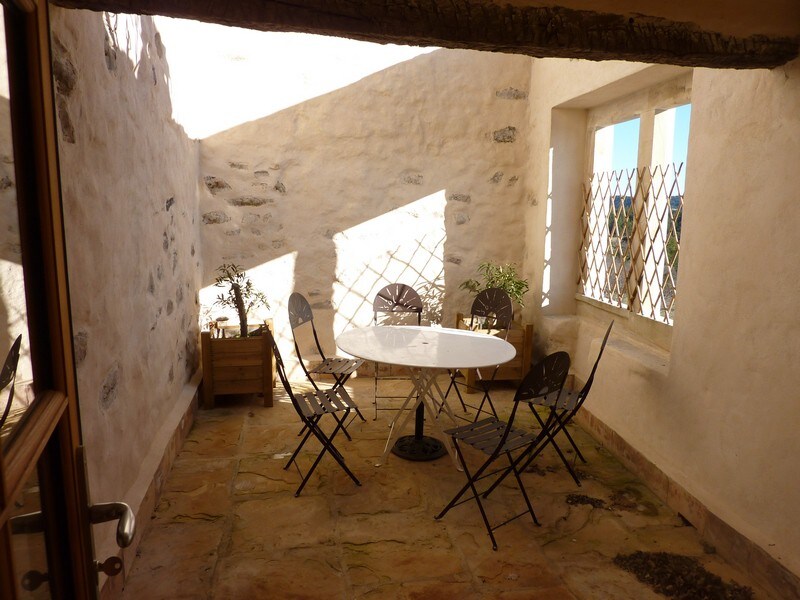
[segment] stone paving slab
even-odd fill
[[[127,577],[123,598],[301,599],[535,599],[540,600],[654,599],[662,597],[613,564],[616,554],[637,551],[667,551],[695,557],[710,571],[740,584],[753,586],[745,575],[723,561],[699,535],[581,429],[569,427],[588,462],[584,466],[571,450],[567,455],[581,475],[582,485],[577,486],[552,450],[546,450],[522,476],[541,526],[525,516],[495,531],[499,549],[494,552],[473,501],[454,508],[441,520],[433,519],[466,480],[449,456],[427,463],[408,462],[393,455],[379,468],[374,465],[383,451],[393,411],[381,411],[377,421],[372,421],[372,380],[351,378],[348,388],[368,420],[348,423],[351,442],[340,434],[335,442],[362,485],[356,486],[329,456],[324,457],[299,498],[294,496],[298,485],[318,452],[318,442],[311,439],[290,469],[283,468],[299,440],[300,422],[285,393],[276,389],[274,407],[265,409],[258,398],[245,396],[219,400],[216,409],[200,413],[174,466]],[[511,477],[486,500],[487,511],[493,519],[503,519],[522,511],[525,505]],[[493,399],[502,412],[511,406],[512,386],[493,391]],[[482,456],[468,452],[469,463],[477,465]],[[763,591],[755,589],[755,598],[770,599]]]

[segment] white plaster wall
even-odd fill
[[[217,265],[233,261],[245,267],[268,297],[284,354],[292,358],[286,306],[290,292],[297,290],[309,297],[326,347],[333,350],[333,336],[347,326],[368,324],[372,318],[371,303],[380,286],[397,281],[417,287],[429,309],[425,319],[452,325],[456,311],[468,309],[472,299],[458,287],[483,260],[521,263],[525,240],[520,211],[527,199],[527,98],[530,58],[465,51],[439,50],[382,70],[339,89],[201,140],[201,236],[205,267],[203,285],[211,285]],[[200,295],[206,308],[217,291],[213,287]],[[213,308],[203,315],[216,316],[222,312]]]
[[[797,249],[800,143],[800,60],[771,71],[695,70],[694,77],[678,304],[671,344],[662,349],[635,333],[620,316],[586,408],[724,521],[760,546],[794,573],[800,573],[800,489],[797,485],[796,458],[800,450],[796,427],[800,415],[796,379],[800,355],[800,320],[797,312],[800,278]],[[562,62],[557,74],[552,63],[537,61],[533,68],[533,120],[543,125],[532,133],[533,186],[540,193],[545,187],[551,106],[586,93],[586,83],[603,87],[601,66]],[[581,303],[574,319],[554,319],[551,346],[570,343],[577,378],[585,380],[605,325],[613,316]],[[535,92],[544,80],[565,93],[543,97]],[[527,218],[532,227],[541,222],[541,207],[532,207]],[[538,261],[543,250],[530,248],[528,257]]]
[[[60,135],[60,160],[82,432],[87,449],[91,497],[95,502],[125,500],[136,510],[153,475],[150,453],[160,458],[164,447],[152,448],[165,427],[171,433],[182,411],[175,411],[176,403],[192,400],[183,390],[198,365],[197,294],[200,268],[197,235],[197,147],[172,120],[168,88],[169,70],[153,19],[52,8],[51,15]],[[98,559],[116,553],[112,525],[94,527]]]

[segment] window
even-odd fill
[[[587,297],[632,311],[636,314],[671,325],[673,321],[677,288],[690,110],[690,103],[676,107],[644,111],[636,118],[620,121],[610,125],[593,127],[593,145],[591,175],[584,188],[584,202],[582,218],[581,278],[582,292]]]

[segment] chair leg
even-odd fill
[[[322,448],[309,470],[303,479],[295,494],[296,497],[300,495],[306,484],[326,452],[330,452],[329,453],[356,485],[361,486],[360,482],[347,466],[342,456],[331,441],[342,427],[341,421],[338,422],[337,426],[329,437],[318,427],[318,419],[315,423],[309,420],[309,431],[322,443]],[[345,418],[346,418],[349,411],[346,411]]]
[[[493,533],[493,529],[489,521],[486,513],[475,485],[475,481],[478,480],[483,472],[495,457],[493,456],[486,460],[482,466],[476,471],[474,475],[470,474],[467,464],[464,458],[457,440],[453,438],[454,445],[460,462],[467,478],[467,482],[453,498],[450,502],[434,519],[441,519],[452,508],[458,504],[460,499],[467,490],[471,490],[473,496],[462,501],[463,502],[473,499],[476,501],[488,534],[492,543],[493,550],[497,550],[497,544]]]
[[[486,382],[482,385],[486,386],[484,389],[484,394],[476,412],[473,422],[477,422],[479,420],[481,413],[487,412],[483,408],[487,401],[492,415],[495,419],[499,418],[488,391],[488,382]]]
[[[298,434],[298,436],[302,435],[305,431],[305,435],[292,454],[289,460],[283,468],[287,470],[295,460],[297,456],[308,439],[312,433],[311,429],[308,424],[304,422],[303,428]],[[319,417],[315,418],[318,422]]]
[[[521,479],[520,474],[513,459],[509,453],[506,453],[509,463],[509,467],[513,472],[517,481],[518,486],[522,494],[529,512],[530,513],[535,524],[538,526],[540,525],[536,516],[524,485]]]
[[[587,462],[568,430],[567,425],[572,419],[568,417],[564,420],[563,415],[557,417],[559,424],[559,428],[565,435],[577,456],[585,465]]]
[[[459,399],[463,412],[467,413],[467,408],[457,384],[456,379],[458,373],[457,369],[452,371],[448,371],[448,375],[450,376],[450,381],[447,389],[444,395],[444,397],[446,400],[452,388],[456,390],[455,391]]]

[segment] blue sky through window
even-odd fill
[[[618,124],[613,125],[612,171],[629,170],[635,169],[637,165],[639,131],[640,127],[640,120],[638,117]]]
[[[623,170],[628,171],[637,167],[637,161],[640,120],[639,117],[613,125],[614,137],[612,152],[612,170],[617,171]],[[673,150],[671,161],[675,164],[684,164],[679,180],[680,190],[684,189],[687,158],[689,129],[690,125],[691,103],[675,107],[675,122]]]

